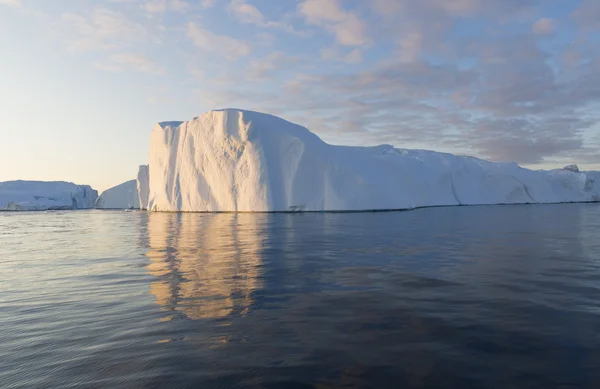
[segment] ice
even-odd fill
[[[584,174],[569,168],[552,171],[535,171],[521,168],[516,163],[494,163],[475,158],[422,150],[397,149],[389,145],[370,147],[331,146],[305,128],[267,114],[232,109],[208,112],[188,122],[160,122],[152,131],[148,170],[140,170],[137,188],[149,188],[147,209],[158,211],[324,211],[410,209],[415,207],[447,205],[547,203],[600,201],[600,184]]]
[[[21,181],[14,181],[0,182],[0,210],[23,210],[27,211],[38,210],[88,209],[93,208],[98,197],[98,192],[87,185],[78,185],[67,182]]]
[[[140,208],[144,210],[148,208],[149,188],[149,169],[148,165],[140,165],[139,167],[136,185],[138,193],[138,201]]]
[[[98,199],[96,204],[96,208],[101,209],[147,209],[148,197],[148,165],[140,165],[138,171],[137,179],[131,180],[109,189],[103,192]]]
[[[131,180],[106,190],[101,194],[96,203],[96,208],[103,209],[139,209],[140,207],[136,180]]]
[[[600,171],[588,171],[584,173],[588,176],[588,177],[593,179],[598,183],[600,184]]]

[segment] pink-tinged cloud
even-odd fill
[[[367,44],[369,40],[366,30],[366,25],[360,17],[357,12],[345,10],[339,0],[305,0],[298,7],[299,13],[306,19],[307,23],[319,26],[327,30],[335,36],[338,43],[347,46],[361,46]]]

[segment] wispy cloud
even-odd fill
[[[263,25],[265,22],[265,18],[263,14],[258,10],[258,8],[248,3],[244,0],[231,0],[228,6],[228,10],[241,22],[250,24]]]
[[[101,69],[114,72],[129,71],[134,71],[157,75],[165,75],[166,69],[145,56],[140,54],[128,53],[122,53],[110,56],[106,61],[97,64],[96,66]]]
[[[143,3],[142,7],[146,12],[156,14],[160,14],[164,13],[168,11],[173,11],[182,12],[186,10],[190,7],[190,2],[183,0],[150,0]]]
[[[555,26],[555,22],[553,19],[549,18],[541,18],[533,24],[532,29],[532,30],[535,34],[542,35],[546,35],[551,34],[554,32]]]
[[[184,12],[189,10],[194,7],[198,7],[206,9],[212,7],[216,4],[217,0],[202,0],[198,1],[192,0],[104,0],[110,3],[123,4],[134,4],[144,11],[150,14],[161,14],[172,11],[173,12]]]
[[[200,5],[204,8],[211,8],[216,5],[217,1],[218,0],[201,0],[200,3]]]
[[[15,7],[21,6],[21,0],[0,0],[0,6],[3,5]]]
[[[573,12],[571,16],[572,18],[580,28],[588,32],[594,30],[600,30],[600,2],[593,0],[581,0],[580,4]]]
[[[297,6],[299,13],[306,19],[307,23],[316,25],[324,28],[334,34],[338,43],[347,46],[361,46],[367,44],[369,40],[367,35],[365,23],[362,21],[357,12],[347,10],[343,8],[340,0],[305,0]]]
[[[204,28],[198,24],[191,22],[187,24],[187,35],[195,47],[199,48],[205,51],[215,53],[229,59],[236,59],[250,54],[252,50],[252,46],[246,41],[236,39],[226,35],[222,35],[214,33]]]
[[[251,60],[244,74],[245,79],[252,82],[258,82],[272,80],[277,78],[278,74],[285,70],[293,72],[297,71],[302,63],[303,62],[301,58],[293,56],[289,56],[279,50],[270,54],[263,58]]]
[[[78,52],[113,49],[142,43],[149,38],[149,34],[146,28],[139,24],[134,22],[119,12],[104,8],[97,8],[88,15],[84,16],[76,13],[66,13],[62,14],[57,24],[58,29],[66,42],[70,50]]]
[[[271,28],[278,29],[300,36],[307,36],[309,33],[302,31],[297,31],[290,22],[268,20],[262,12],[255,6],[249,3],[245,0],[230,0],[227,9],[230,14],[240,22],[245,24],[249,24],[264,28]]]
[[[320,59],[324,61],[330,61],[341,62],[349,64],[357,64],[363,62],[363,50],[360,48],[349,49],[338,46],[332,46],[320,50]]]
[[[584,131],[600,121],[597,108],[600,103],[600,62],[585,62],[585,67],[575,78],[566,82],[550,67],[547,54],[539,49],[532,35],[518,35],[495,42],[490,46],[486,41],[468,49],[477,59],[479,66],[462,70],[459,64],[434,65],[420,60],[407,62],[401,60],[352,74],[299,75],[285,84],[280,90],[267,92],[239,90],[232,86],[212,95],[213,100],[268,111],[305,124],[329,138],[346,143],[391,143],[398,146],[423,145],[443,150],[473,154],[497,160],[537,164],[566,155],[577,156],[582,163],[597,163],[593,148],[583,137]]]

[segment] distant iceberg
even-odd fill
[[[0,210],[25,211],[51,210],[84,209],[94,208],[98,196],[98,192],[87,185],[78,185],[67,182],[21,181],[14,181],[0,182]]]
[[[137,180],[131,180],[106,190],[99,196],[95,206],[99,209],[140,209],[139,198],[137,188]]]
[[[160,122],[152,132],[148,167],[138,177],[138,192],[144,191],[139,202],[154,211],[333,211],[380,210],[410,209],[425,206],[580,202],[600,201],[600,185],[598,180],[572,167],[551,171],[534,171],[522,168],[514,163],[495,163],[475,158],[430,151],[399,149],[389,145],[370,147],[331,146],[305,128],[270,115],[240,110],[221,110],[206,113],[188,122]]]

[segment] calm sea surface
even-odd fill
[[[600,205],[555,205],[429,208],[409,212],[317,214],[154,214],[139,212],[86,211],[23,213],[0,213],[0,388],[504,388],[600,388]]]

